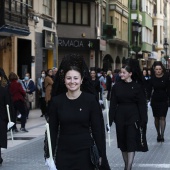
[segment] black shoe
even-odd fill
[[[2,164],[3,160],[4,159],[0,158],[0,164]]]
[[[27,132],[29,131],[24,128],[21,128],[20,131],[23,132]]]
[[[162,140],[161,136],[159,134],[157,137],[157,142],[161,142]]]
[[[162,137],[161,140],[161,142],[164,142],[164,137]]]
[[[43,113],[42,115],[39,117],[43,117]]]

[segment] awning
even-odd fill
[[[28,36],[30,34],[29,27],[28,29],[24,28],[17,27],[9,25],[4,25],[0,27],[0,35],[7,36],[17,35],[18,36]]]
[[[147,58],[149,59],[153,59],[157,60],[158,58],[158,53],[154,51],[153,51],[149,54],[151,55]]]

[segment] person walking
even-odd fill
[[[10,83],[8,77],[7,77],[3,68],[0,68],[0,73],[1,77],[0,86],[5,87],[5,90],[6,88],[8,94],[7,94],[9,97],[9,109],[10,113],[11,121],[14,122],[14,126],[13,124],[12,129],[14,132],[18,132],[18,129],[16,127],[16,117],[15,110],[13,104],[12,98],[10,94],[9,87]]]
[[[53,67],[52,70],[52,78],[54,81],[55,77],[55,76],[58,70],[57,67]]]
[[[109,123],[111,127],[113,121],[116,126],[116,131],[118,148],[120,148],[125,165],[125,170],[131,170],[136,150],[137,151],[147,151],[148,149],[146,140],[146,136],[147,112],[146,97],[143,88],[140,84],[142,77],[137,77],[134,75],[141,75],[141,71],[140,71],[137,66],[135,70],[133,66],[138,64],[138,62],[131,59],[121,68],[120,75],[121,80],[113,85],[111,97],[110,101],[109,116]],[[143,133],[139,135],[140,129],[142,129]],[[141,135],[143,135],[142,142],[141,141]]]
[[[110,101],[111,93],[112,83],[112,79],[111,75],[112,77],[112,72],[109,70],[107,71],[106,82],[107,96],[107,100]]]
[[[104,101],[103,100],[103,94],[106,87],[106,77],[104,75],[103,71],[101,71],[98,73],[98,77],[100,82],[100,100]]]
[[[43,70],[41,71],[41,75],[38,79],[37,84],[38,93],[39,97],[40,108],[41,112],[42,113],[40,117],[42,117],[46,115],[46,109],[45,94],[45,84],[44,79],[45,81],[46,74],[45,70]]]
[[[99,153],[99,165],[101,170],[110,170],[107,159],[106,154],[105,132],[102,111],[100,107],[99,103],[95,95],[94,96],[95,91],[93,86],[91,82],[89,71],[82,57],[74,54],[71,54],[65,57],[64,57],[59,68],[53,87],[53,96],[49,112],[49,123],[53,156],[55,155],[56,168],[59,170],[73,170],[77,169],[86,170],[94,170],[95,168],[91,161],[90,156],[90,149],[95,140]]]
[[[155,61],[152,67],[153,74],[152,75],[150,81],[149,87],[149,91],[148,98],[151,104],[152,112],[153,112],[154,122],[157,133],[157,142],[164,142],[164,135],[166,124],[166,118],[168,110],[168,100],[170,97],[170,83],[168,73],[167,75],[166,70],[161,61]]]
[[[9,90],[12,97],[13,103],[15,110],[17,116],[17,112],[18,110],[21,115],[21,126],[20,131],[23,132],[27,132],[29,131],[25,129],[26,119],[27,114],[27,110],[25,100],[26,93],[23,89],[23,88],[19,82],[18,81],[18,77],[15,73],[11,72],[9,75],[9,82],[10,80]]]
[[[145,90],[147,99],[148,100],[149,87],[150,81],[149,83],[150,79],[150,76],[148,74],[148,69],[147,68],[143,68],[142,75],[143,82],[143,86]]]
[[[30,110],[31,108],[31,104],[33,101],[34,100],[33,97],[30,98],[32,99],[29,99],[29,95],[31,95],[32,96],[34,91],[36,90],[36,89],[35,85],[33,81],[30,77],[30,73],[26,73],[24,79],[23,81],[22,79],[23,86],[22,86],[24,89],[26,93],[26,98],[27,112],[27,118],[28,120]]]
[[[3,78],[2,78],[3,76],[0,71],[0,164],[2,164],[3,160],[1,154],[1,148],[7,148],[7,128],[8,118],[6,105],[8,104],[9,106],[10,102],[9,93],[8,94],[7,88],[3,87],[2,84]]]
[[[94,88],[95,88],[98,100],[99,100],[100,88],[100,82],[96,74],[96,71],[93,69],[91,69],[90,72],[91,80]]]

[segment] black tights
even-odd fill
[[[155,117],[155,125],[157,132],[158,136],[161,136],[163,138],[164,137],[164,133],[166,125],[166,121],[165,117]]]
[[[135,152],[122,152],[123,159],[125,164],[125,169],[123,170],[131,170],[132,169],[133,159],[134,161]]]

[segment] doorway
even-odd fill
[[[25,73],[28,73],[26,72],[30,73],[30,77],[31,75],[31,64],[32,60],[31,51],[31,40],[19,39],[18,40],[18,46],[17,50],[18,54],[17,53],[18,58],[17,65],[18,66],[17,71],[18,75],[20,79],[23,79],[25,75]]]

